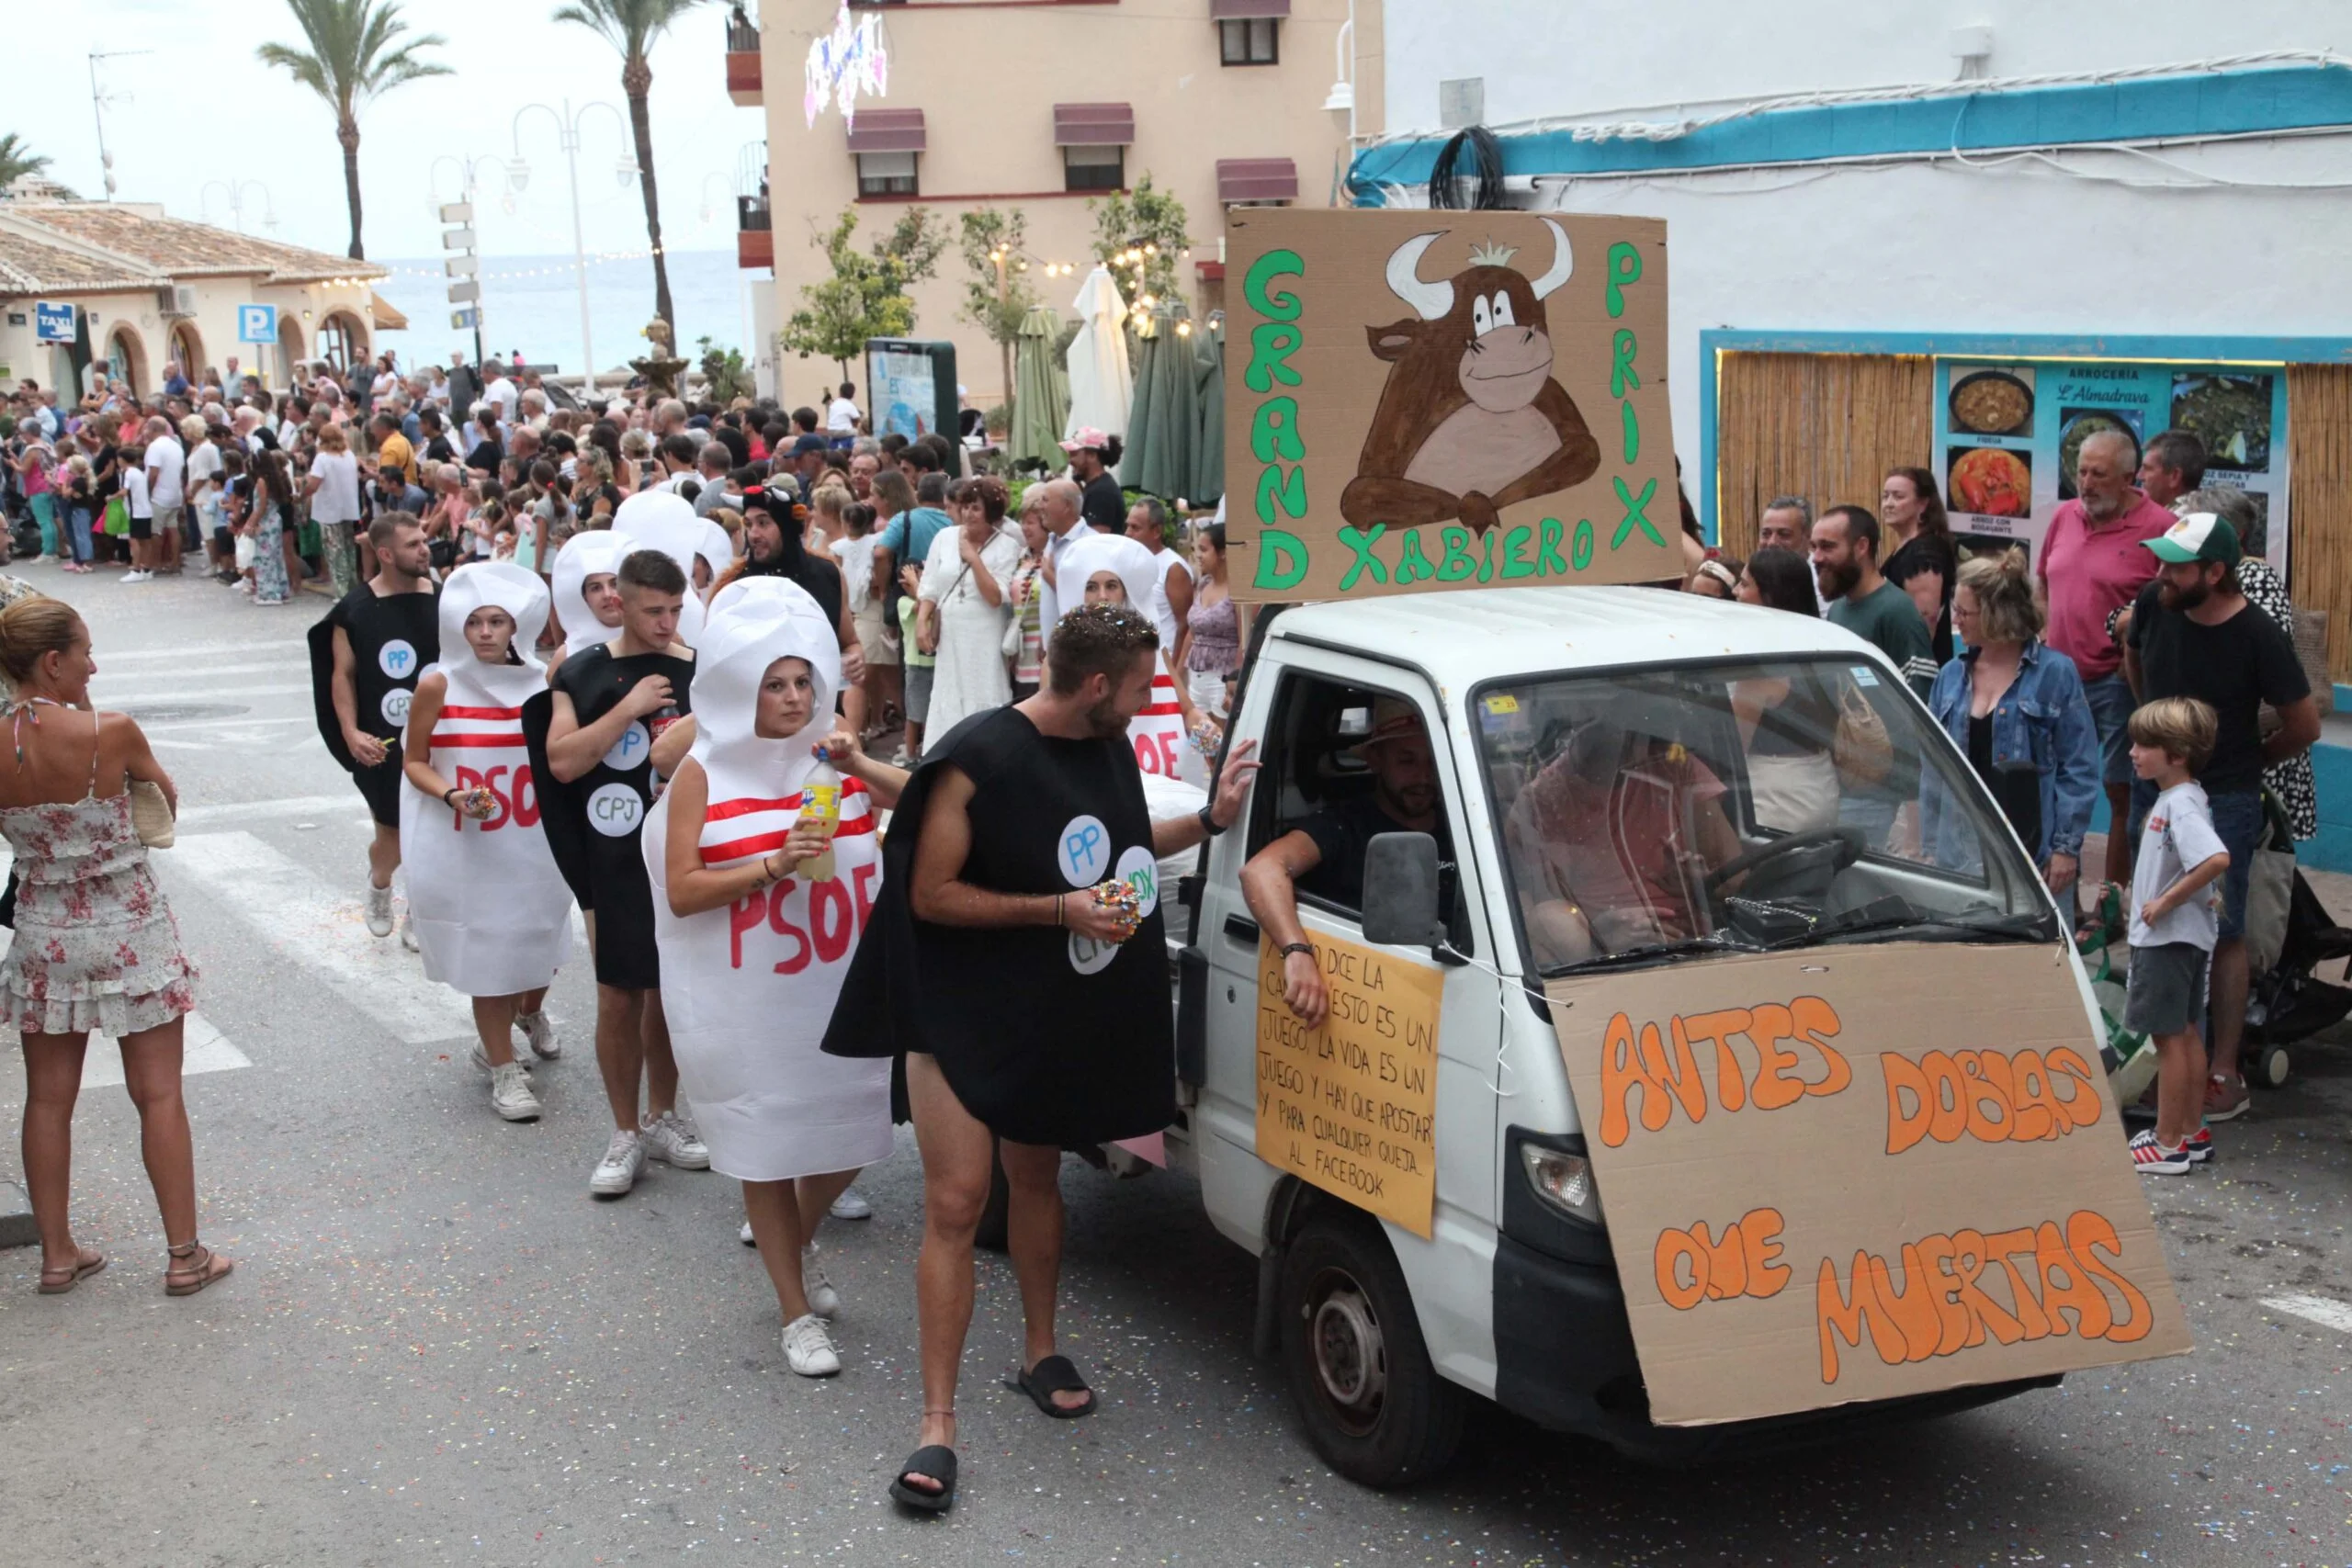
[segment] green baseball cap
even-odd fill
[[[2242,558],[2243,549],[2233,526],[2212,513],[2194,513],[2179,518],[2164,535],[2142,543],[2162,560],[2174,563],[2202,561],[2235,566]]]

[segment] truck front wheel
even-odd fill
[[[1426,1479],[1446,1467],[1459,1441],[1464,1409],[1464,1392],[1434,1372],[1401,1270],[1372,1221],[1327,1212],[1309,1220],[1285,1251],[1280,1276],[1282,1351],[1286,1381],[1314,1448],[1337,1472],[1368,1486],[1393,1487]]]

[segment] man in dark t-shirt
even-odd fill
[[[1329,991],[1312,943],[1297,914],[1296,893],[1300,890],[1355,911],[1362,908],[1364,854],[1373,837],[1388,832],[1426,832],[1436,838],[1440,862],[1440,908],[1451,911],[1454,902],[1454,860],[1442,812],[1433,752],[1419,711],[1403,697],[1376,697],[1370,734],[1352,750],[1366,761],[1374,776],[1374,792],[1321,808],[1252,856],[1242,873],[1242,887],[1250,908],[1283,960],[1285,1002],[1309,1030],[1320,1026],[1329,1009]]]
[[[2198,777],[2209,798],[2213,824],[2230,855],[2209,987],[2211,1074],[2204,1111],[2210,1120],[2227,1120],[2244,1111],[2248,1098],[2237,1063],[2250,977],[2245,942],[2245,905],[2254,847],[2262,822],[2261,770],[2306,750],[2320,736],[2320,721],[2307,679],[2287,634],[2245,598],[2236,578],[2242,547],[2231,525],[2211,513],[2184,516],[2164,534],[2143,543],[2162,564],[2132,608],[2123,670],[2140,703],[2170,696],[2194,697],[2212,706],[2219,721],[2215,751]],[[2134,786],[2130,830],[2135,840],[2157,791],[2144,779]],[[2261,707],[2276,708],[2282,726],[2266,740],[2261,732]]]

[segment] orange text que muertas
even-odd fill
[[[1710,1080],[1700,1070],[1701,1053],[1713,1049],[1712,1102],[1724,1111],[1779,1110],[1807,1097],[1838,1094],[1851,1083],[1851,1066],[1827,1041],[1841,1032],[1838,1013],[1823,998],[1800,996],[1786,1005],[1772,1003],[1672,1017],[1664,1034],[1656,1023],[1643,1023],[1638,1032],[1623,1011],[1612,1017],[1604,1033],[1601,1056],[1602,1110],[1599,1134],[1605,1147],[1623,1146],[1637,1114],[1642,1128],[1654,1133],[1667,1127],[1678,1106],[1693,1124],[1703,1120],[1711,1105]],[[1731,1042],[1744,1037],[1756,1058],[1751,1072]]]

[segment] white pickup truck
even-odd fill
[[[1445,1465],[1474,1393],[1551,1428],[1589,1434],[1628,1451],[1671,1460],[1967,1407],[2053,1383],[2067,1367],[2127,1357],[2080,1338],[2071,1362],[1986,1346],[1950,1386],[1881,1397],[1851,1376],[1809,1408],[1758,1420],[1657,1424],[1634,1335],[1589,1137],[1599,1111],[1578,1102],[1545,987],[1558,981],[1686,975],[1784,953],[1855,964],[1850,949],[1904,942],[1962,994],[1976,965],[2031,958],[2049,979],[2059,1032],[2098,1058],[2097,1010],[2052,898],[1970,766],[1876,651],[1825,621],[1638,588],[1508,588],[1292,608],[1260,627],[1229,739],[1259,740],[1263,766],[1245,823],[1208,844],[1177,889],[1179,1119],[1165,1135],[1168,1163],[1195,1174],[1215,1226],[1261,1258],[1256,1343],[1280,1358],[1312,1442],[1335,1469],[1370,1485],[1408,1483]],[[1299,912],[1312,938],[1355,943],[1438,974],[1432,1196],[1424,1236],[1261,1155],[1261,1030],[1278,1027],[1280,987],[1264,995],[1261,933],[1239,881],[1249,856],[1313,814],[1373,790],[1358,741],[1380,697],[1412,704],[1434,746],[1446,846],[1407,833],[1374,841],[1363,875],[1301,886]],[[1840,781],[1840,714],[1860,703],[1880,725],[1875,789]],[[2060,1201],[2061,1168],[2028,1151],[2012,1187]],[[1793,1128],[1769,1156],[1784,1172],[1817,1156]],[[2075,1104],[2118,1127],[2111,1098]],[[1809,1304],[1792,1345],[1811,1358]],[[2117,1141],[2101,1156],[2129,1170]],[[1860,1306],[1848,1329],[1866,1346]]]

